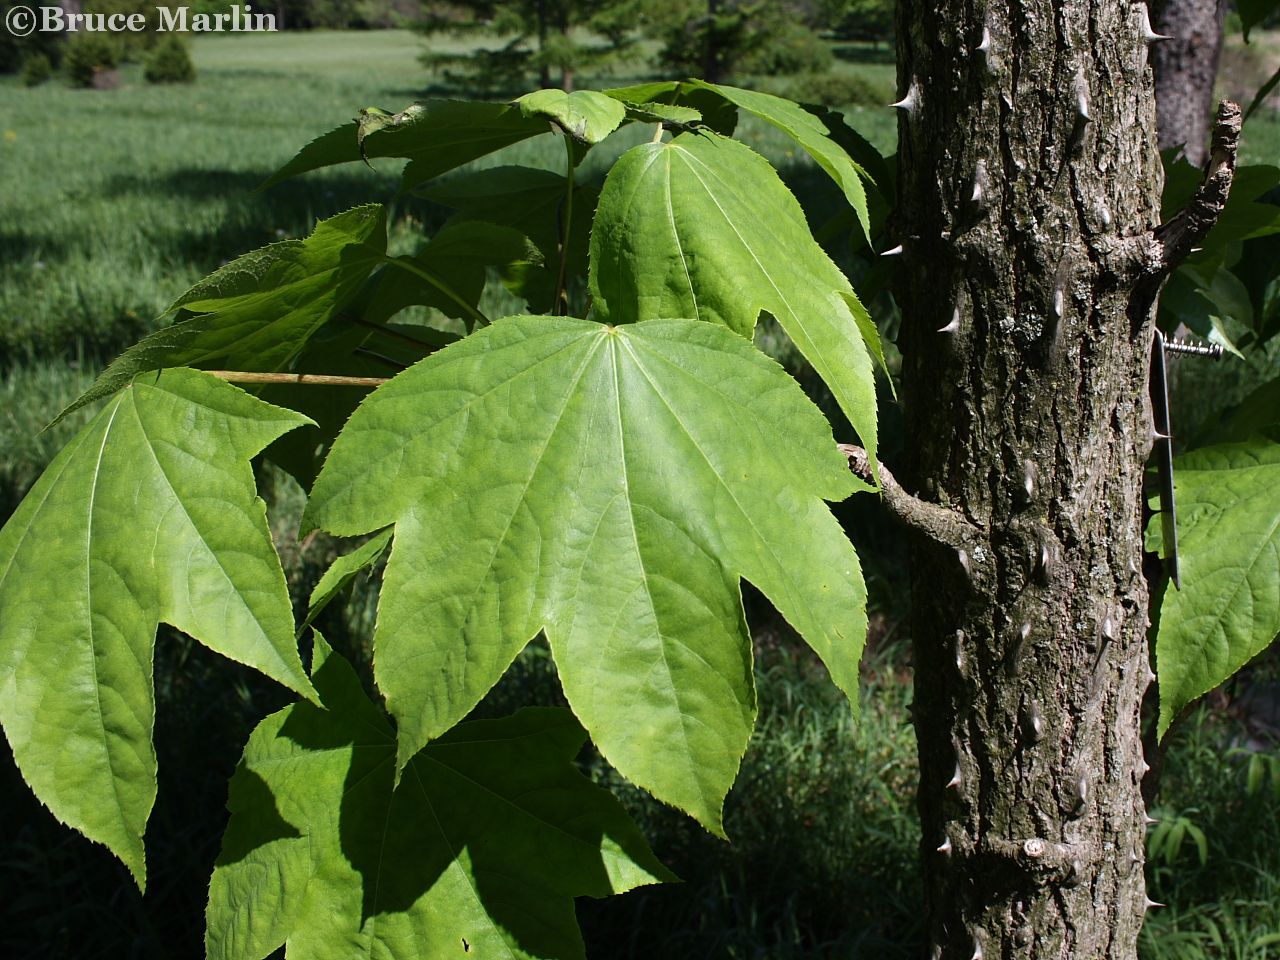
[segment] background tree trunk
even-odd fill
[[[1141,574],[1143,466],[1151,446],[1151,412],[1147,394],[1153,294],[1132,254],[1157,225],[1161,172],[1142,6],[1123,0],[995,0],[985,5],[901,0],[898,11],[899,81],[907,100],[900,122],[899,232],[905,244],[897,287],[902,312],[903,396],[913,458],[905,472],[906,486],[968,521],[968,532],[943,544],[920,537],[913,549],[915,676],[926,894],[932,957],[1133,958],[1146,903],[1143,863],[1145,833],[1139,707],[1149,683],[1147,587]]]
[[[1170,38],[1153,45],[1151,55],[1155,79],[1159,143],[1161,151],[1185,145],[1185,155],[1193,165],[1203,166],[1207,156],[1214,101],[1214,86],[1221,54],[1224,4],[1221,0],[1167,0],[1155,16],[1155,32]]]

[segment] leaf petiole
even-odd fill
[[[568,252],[572,227],[573,195],[575,187],[575,162],[573,141],[566,133],[563,138],[566,149],[566,193],[562,211],[562,225],[559,268],[553,305],[556,315],[568,315],[566,281]]]
[[[383,257],[384,262],[394,265],[411,273],[435,288],[459,305],[472,320],[471,329],[477,326],[488,326],[491,322],[488,317],[462,297],[445,282],[433,274],[402,258]]]
[[[238,383],[313,385],[375,387],[387,382],[387,378],[307,374],[214,370],[205,370],[204,373],[227,382]]]

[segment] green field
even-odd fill
[[[305,143],[371,105],[397,110],[422,94],[449,94],[417,61],[423,41],[403,31],[202,37],[193,44],[198,80],[192,87],[147,87],[136,64],[123,67],[120,88],[106,92],[71,90],[58,80],[29,91],[11,77],[0,78],[0,471],[0,518],[5,517],[79,420],[40,431],[113,355],[154,324],[166,305],[194,281],[248,249],[310,232],[315,220],[372,199],[392,205],[395,245],[433,228],[439,214],[395,193],[397,162],[324,171],[258,194],[254,188]],[[912,957],[921,939],[913,791],[915,753],[906,714],[910,672],[893,591],[903,585],[889,569],[874,586],[877,651],[867,664],[863,719],[858,723],[765,611],[757,619],[762,672],[760,729],[726,813],[733,846],[727,846],[621,784],[617,787],[686,885],[582,908],[593,957]],[[171,938],[199,939],[199,899],[218,840],[192,832],[190,808],[215,817],[237,745],[210,746],[208,729],[241,733],[274,702],[252,679],[177,641],[162,646],[161,721],[177,731],[160,745],[161,759],[210,751],[214,776],[195,784],[161,780],[156,881],[144,901],[104,855],[61,830],[11,783],[0,800],[22,806],[0,867],[23,880],[24,893],[0,908],[0,930],[20,939],[16,955],[78,956],[186,956]],[[1203,862],[1191,841],[1152,868],[1155,898],[1172,904],[1144,933],[1145,957],[1266,957],[1279,950],[1265,939],[1280,931],[1280,808],[1268,791],[1248,795],[1245,768],[1222,747],[1232,730],[1225,720],[1206,710],[1175,737],[1161,805],[1205,830],[1209,846]],[[802,201],[819,210],[834,189],[779,136],[749,125],[743,138],[777,162]],[[555,699],[555,681],[536,649],[495,697]],[[1275,162],[1280,156],[1280,119],[1271,107],[1246,127],[1242,160]],[[850,106],[849,121],[882,149],[892,150],[897,120],[883,105]],[[852,53],[837,69],[863,77],[867,91],[892,91],[894,66]],[[484,161],[559,166],[560,145],[535,139]],[[639,61],[579,83],[608,86],[651,75]],[[356,599],[349,614],[367,625],[367,602]],[[1263,36],[1260,56],[1280,51],[1276,36]],[[596,176],[621,137],[587,168]],[[94,948],[74,939],[98,930]],[[222,710],[239,720],[211,720]]]

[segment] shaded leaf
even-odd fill
[[[182,319],[144,338],[111,363],[85,394],[59,415],[59,419],[78,408],[117,391],[142,372],[173,367],[218,367],[250,371],[283,370],[313,336],[356,292],[384,257],[386,242],[385,212],[380,205],[367,205],[319,222],[308,239],[277,242],[234,260],[188,290],[166,312],[181,311]]]
[[[625,104],[681,107],[697,111],[706,127],[725,136],[731,136],[736,128],[738,117],[737,107],[714,90],[696,81],[657,81],[601,91]]]
[[[599,143],[622,124],[626,117],[625,107],[616,100],[601,93],[583,90],[567,93],[560,88],[537,90],[514,100],[526,117],[551,119],[575,139],[587,144]]]
[[[381,277],[364,315],[373,322],[382,323],[410,305],[432,306],[448,317],[470,321],[475,319],[487,280],[489,266],[497,267],[505,280],[518,287],[524,285],[529,270],[543,265],[542,255],[521,232],[511,228],[478,221],[460,221],[443,226],[415,255],[395,258]]]
[[[423,197],[460,211],[453,223],[465,220],[478,220],[510,227],[529,239],[541,253],[545,267],[532,267],[522,275],[514,272],[503,280],[508,289],[527,300],[533,310],[549,310],[552,305],[560,255],[562,208],[565,199],[567,182],[565,177],[553,172],[522,167],[499,167],[464,174],[420,191]],[[598,196],[596,187],[578,184],[574,189],[572,221],[566,277],[586,277],[588,243]]]
[[[357,138],[357,122],[353,121],[342,125],[316,138],[303,147],[288,163],[262,183],[257,189],[264,190],[282,181],[312,170],[343,163],[352,162],[360,159],[360,148]]]
[[[376,678],[399,727],[401,761],[467,714],[539,629],[550,641],[567,699],[605,755],[624,775],[719,832],[722,800],[736,773],[755,715],[750,642],[737,589],[739,576],[756,585],[822,657],[840,688],[856,698],[858,661],[866,629],[865,592],[856,556],[821,498],[839,500],[857,488],[823,418],[781,368],[722,326],[683,319],[612,328],[579,319],[507,318],[438,353],[374,391],[341,434],[314,488],[304,523],[351,536],[395,524],[395,540],[384,578],[375,639]]]
[[[142,835],[155,795],[156,762],[151,737],[154,708],[151,667],[157,624],[166,621],[224,656],[249,665],[301,694],[312,694],[296,652],[290,602],[248,460],[279,435],[307,421],[295,413],[270,406],[213,377],[182,368],[142,378],[113,398],[56,457],[0,533],[0,716],[23,776],[56,817],[112,850],[142,884],[145,873]]]
[[[1280,167],[1265,165],[1242,165],[1236,169],[1227,203],[1213,227],[1199,245],[1203,252],[1199,257],[1206,259],[1233,242],[1253,237],[1266,236],[1280,232],[1280,206],[1259,199],[1280,184]],[[1162,218],[1167,221],[1185,207],[1203,180],[1203,171],[1191,165],[1182,157],[1174,163],[1166,165],[1166,183],[1162,198]]]
[[[528,708],[507,719],[463,723],[415,755],[395,784],[396,743],[392,730],[363,692],[353,670],[317,636],[313,678],[327,710],[300,703],[263,720],[251,737],[230,788],[231,819],[210,887],[206,940],[210,960],[260,960],[285,943],[289,960],[349,960],[355,956],[405,960],[432,957],[584,958],[573,906],[574,896],[601,897],[672,878],[653,855],[617,800],[580,774],[572,763],[586,736],[567,710]]]
[[[1236,9],[1240,16],[1244,39],[1248,42],[1251,29],[1261,23],[1269,16],[1280,10],[1280,2],[1276,0],[1237,0]]]
[[[1250,393],[1241,403],[1230,412],[1219,429],[1215,431],[1215,438],[1223,442],[1241,442],[1258,435],[1267,435],[1271,439],[1280,441],[1277,431],[1280,426],[1280,378],[1275,378],[1263,384]]]
[[[1280,84],[1280,67],[1260,86],[1245,112],[1244,118],[1246,122]]]
[[[343,314],[318,332],[292,366],[302,373],[388,378],[442,346],[459,339],[459,335],[420,325],[385,324],[382,329],[373,330],[344,316],[349,311],[359,316],[366,312],[366,305],[355,301],[344,308]],[[324,387],[294,384],[268,384],[256,392],[265,401],[299,412],[313,422],[284,435],[267,448],[263,455],[294,477],[304,489],[309,490],[334,439],[371,387],[352,385]]]
[[[526,116],[518,105],[458,100],[425,100],[392,115],[382,111],[364,111],[360,120],[327,134],[306,147],[263,185],[269,186],[289,177],[336,163],[388,157],[409,159],[402,175],[402,188],[406,190],[473,160],[536,135],[550,133],[545,119]]]
[[[351,552],[337,558],[326,570],[312,590],[308,606],[308,612],[302,626],[308,626],[336,596],[360,573],[376,564],[386,551],[391,539],[392,530],[386,529],[378,533]]]
[[[1280,444],[1259,437],[1245,442],[1208,447],[1191,452],[1175,461],[1175,480],[1179,505],[1178,527],[1182,565],[1182,590],[1167,589],[1161,608],[1157,648],[1160,701],[1159,729],[1162,736],[1183,707],[1227,679],[1271,643],[1280,630],[1280,496]]]
[[[749,338],[762,309],[772,314],[826,383],[874,460],[876,448],[876,400],[871,358],[848,303],[854,292],[844,275],[813,239],[800,206],[768,162],[740,143],[713,135],[682,134],[669,142],[639,145],[622,156],[605,180],[591,241],[591,284],[597,317],[610,323],[622,323],[661,317],[689,317],[721,323]]]

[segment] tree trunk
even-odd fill
[[[1203,166],[1207,155],[1213,107],[1214,86],[1221,52],[1224,5],[1220,0],[1168,0],[1155,18],[1155,32],[1169,38],[1152,46],[1152,64],[1155,77],[1158,132],[1160,149],[1165,150],[1184,145],[1185,155],[1193,165]]]
[[[1143,466],[1153,442],[1148,380],[1155,281],[1141,281],[1142,250],[1158,223],[1161,171],[1141,6],[1124,0],[994,0],[986,5],[901,0],[898,15],[899,80],[906,99],[900,121],[899,231],[905,246],[897,290],[902,311],[903,393],[912,451],[907,484],[966,521],[959,536],[917,540],[913,548],[915,716],[922,777],[919,793],[931,957],[1132,958],[1145,910],[1143,772],[1138,709],[1149,683],[1147,587],[1141,572]]]

